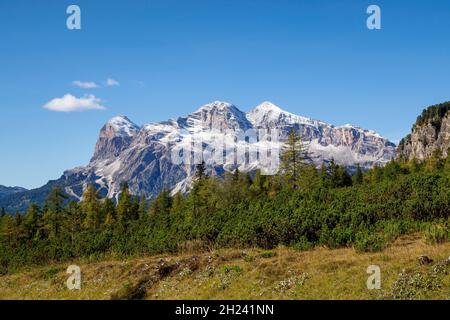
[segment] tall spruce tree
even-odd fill
[[[177,192],[173,197],[172,201],[171,212],[172,213],[179,214],[183,213],[185,206],[185,200],[183,196],[180,192]]]
[[[14,234],[15,242],[19,244],[23,243],[25,239],[26,241],[27,236],[24,219],[24,216],[18,212],[15,215],[15,223]]]
[[[193,186],[188,199],[189,201],[192,205],[192,210],[194,214],[194,215],[198,214],[198,210],[200,203],[200,191],[207,177],[205,172],[206,172],[205,164],[202,160],[202,163],[196,165],[196,169],[195,174]]]
[[[156,198],[151,204],[149,209],[149,213],[152,217],[153,216],[164,214],[168,214],[170,212],[171,204],[172,200],[170,196],[170,192],[166,189],[165,189],[160,192]]]
[[[112,226],[115,222],[117,217],[116,212],[116,206],[113,200],[109,198],[105,198],[102,205],[102,209],[103,215],[105,218],[104,225],[107,226]]]
[[[353,182],[353,184],[358,185],[362,184],[363,182],[363,173],[360,165],[358,163],[356,171],[352,178]]]
[[[98,193],[94,186],[90,183],[83,194],[83,199],[81,203],[81,206],[84,213],[85,219],[83,224],[86,229],[98,229],[102,225],[103,221],[101,206]]]
[[[250,187],[250,191],[253,196],[258,196],[263,190],[264,180],[264,176],[262,176],[261,171],[260,169],[257,169],[252,183]]]
[[[201,180],[205,178],[206,176],[206,169],[205,164],[202,160],[202,163],[196,165],[195,177],[197,180]]]
[[[138,214],[140,219],[145,218],[146,214],[147,214],[148,206],[146,197],[143,194],[140,199],[138,210]]]
[[[48,238],[54,240],[58,237],[62,221],[63,221],[64,202],[66,201],[67,195],[63,192],[59,186],[55,186],[50,192],[45,202],[44,209],[45,212],[43,217],[44,223],[44,227],[47,232]]]
[[[85,224],[86,220],[85,215],[80,203],[72,201],[67,205],[66,210],[66,217],[63,225],[65,232],[70,240],[71,245],[74,245],[76,240],[76,236],[85,228]]]
[[[122,186],[121,192],[119,196],[119,199],[116,211],[117,213],[117,218],[118,222],[122,223],[131,220],[133,214],[132,211],[132,200],[131,195],[129,191],[129,187],[127,183],[123,183]]]
[[[32,203],[29,207],[26,214],[25,219],[25,228],[28,240],[29,239],[30,240],[36,237],[38,233],[39,227],[39,221],[41,217],[41,211],[38,205],[34,203]]]
[[[280,167],[281,172],[284,173],[287,178],[293,185],[295,188],[297,185],[297,181],[299,177],[301,170],[304,166],[308,164],[308,160],[309,156],[307,150],[307,146],[302,142],[299,134],[293,129],[289,133],[288,139],[285,145],[282,150],[280,158],[281,162]]]
[[[338,165],[333,158],[332,158],[329,164],[328,169],[328,176],[332,187],[337,188],[335,187],[340,187],[349,186],[352,184],[352,180],[350,176],[346,171],[344,167]]]

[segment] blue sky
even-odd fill
[[[89,163],[100,127],[112,116],[124,114],[138,124],[154,122],[189,113],[201,105],[214,100],[226,100],[247,111],[266,99],[291,112],[326,121],[337,125],[349,123],[372,129],[395,141],[407,134],[420,111],[428,105],[450,100],[450,2],[446,0],[418,1],[311,0],[307,1],[269,0],[151,0],[117,1],[95,0],[43,0],[39,1],[1,0],[0,8],[0,184],[36,187],[60,176],[64,170]],[[61,113],[42,108],[50,101],[67,94],[79,97],[89,94],[94,95],[106,109]],[[371,31],[366,28],[366,10],[369,4],[378,4],[382,11],[382,30]],[[72,3],[81,7],[82,30],[70,31],[66,28],[66,9]],[[76,80],[94,82],[101,87],[93,89],[81,89],[72,84]],[[107,78],[116,79],[121,86],[105,86]]]

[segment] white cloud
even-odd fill
[[[57,98],[53,99],[44,105],[43,108],[54,111],[61,112],[69,112],[89,110],[102,110],[107,109],[101,104],[101,100],[93,95],[86,95],[82,97],[78,98],[70,94],[66,94],[61,98]]]
[[[72,84],[78,87],[85,89],[92,89],[100,87],[94,82],[85,82],[77,80],[75,81],[73,81]]]
[[[118,81],[111,78],[108,78],[106,81],[106,85],[110,87],[114,86],[118,86],[121,84]]]

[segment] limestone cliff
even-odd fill
[[[433,155],[435,151],[439,149],[444,157],[448,155],[450,144],[450,102],[439,104],[424,110],[415,123],[410,134],[400,142],[398,147],[397,156],[410,160],[414,158],[419,160],[423,160]]]

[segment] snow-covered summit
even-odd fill
[[[296,115],[292,113],[286,111],[282,109],[278,106],[269,101],[265,101],[246,114],[247,118],[252,124],[255,127],[276,127],[295,124],[306,124],[314,126],[327,125],[326,123],[315,120],[305,117]]]
[[[111,118],[107,123],[108,127],[109,126],[115,131],[116,135],[121,136],[132,136],[141,129],[140,128],[140,127],[134,123],[125,116],[118,116]]]
[[[208,103],[206,104],[197,109],[194,113],[203,112],[207,112],[215,109],[216,110],[224,111],[225,110],[233,109],[237,109],[233,104],[223,101],[214,101],[210,103]]]
[[[222,101],[215,101],[210,103],[209,103],[202,106],[193,113],[189,114],[187,117],[187,126],[205,129],[213,129],[221,131],[228,129],[236,129],[247,130],[252,126],[247,119],[246,114],[240,110],[234,105],[230,103]]]

